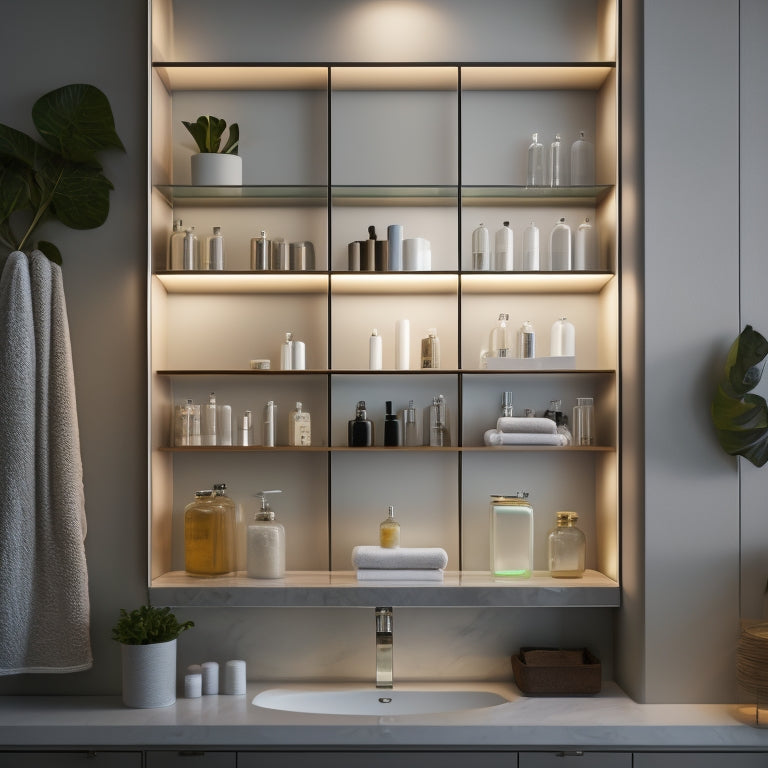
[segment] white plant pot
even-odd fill
[[[150,708],[171,706],[176,700],[176,639],[167,642],[144,645],[121,645],[122,661],[122,696],[125,706],[135,708]]]
[[[191,177],[192,185],[199,186],[242,186],[242,158],[238,155],[214,153],[199,153],[191,156]]]

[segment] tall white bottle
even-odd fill
[[[211,392],[209,396],[209,402],[202,405],[201,412],[201,445],[206,446],[215,446],[217,443],[217,409],[215,393]]]
[[[486,271],[490,269],[490,247],[489,230],[482,222],[472,233],[472,270],[479,271]]]
[[[571,230],[569,225],[565,222],[565,218],[561,218],[552,230],[550,237],[550,246],[551,268],[554,271],[569,271],[572,267],[571,238]]]
[[[539,271],[540,265],[539,228],[531,221],[524,231],[523,236],[522,262],[518,268],[522,271]]]
[[[597,244],[597,237],[595,228],[591,223],[588,217],[578,227],[574,237],[573,270],[595,270],[599,268],[597,255],[598,251]]]
[[[369,370],[382,370],[383,360],[382,337],[378,334],[378,330],[374,327],[369,338]]]
[[[496,231],[495,236],[494,263],[493,268],[497,271],[510,271],[514,270],[514,242],[513,231],[509,226],[509,221],[504,221],[502,228]]]
[[[395,370],[410,370],[410,325],[408,319],[401,319],[396,322],[395,351]]]

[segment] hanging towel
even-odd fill
[[[500,417],[497,421],[497,430],[506,433],[547,434],[556,434],[557,426],[553,419],[538,417]]]
[[[352,553],[352,563],[356,568],[371,569],[442,569],[446,567],[448,560],[447,554],[443,548],[425,548],[407,547],[385,548],[377,546],[354,546]]]
[[[493,446],[512,445],[532,445],[563,446],[567,445],[567,438],[563,435],[557,433],[551,434],[533,433],[529,434],[512,432],[504,432],[493,430],[487,430],[484,434],[484,441],[485,445]]]
[[[89,597],[84,545],[86,525],[81,461],[69,330],[60,268],[37,251],[28,256],[18,251],[7,256],[0,280],[0,492],[0,675],[36,672],[55,673],[82,671],[93,666],[89,633]]]

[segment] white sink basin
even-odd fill
[[[467,690],[408,690],[367,688],[340,690],[328,689],[316,690],[306,689],[302,690],[274,688],[263,691],[254,698],[252,703],[259,707],[276,710],[316,714],[382,716],[407,715],[439,713],[486,708],[508,703],[508,699],[489,691]]]

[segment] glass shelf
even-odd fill
[[[613,190],[613,185],[576,186],[560,187],[535,187],[512,185],[501,185],[497,186],[465,186],[461,188],[462,206],[479,206],[502,205],[513,203],[517,206],[525,205],[594,206],[603,201]]]
[[[182,203],[186,205],[219,206],[247,205],[297,207],[324,207],[327,203],[328,189],[326,185],[313,185],[301,186],[281,185],[207,186],[155,184],[155,189],[164,196],[169,205]]]
[[[337,206],[414,206],[457,207],[459,199],[459,186],[372,186],[331,186],[331,204]]]
[[[324,272],[307,272],[303,271],[283,272],[217,271],[157,271],[154,276],[162,283],[168,294],[324,294],[328,291],[328,274]]]

